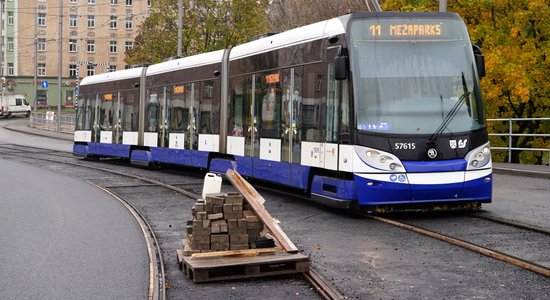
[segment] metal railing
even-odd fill
[[[487,122],[508,122],[508,133],[489,133],[489,136],[501,136],[507,137],[508,141],[508,147],[503,147],[491,146],[492,150],[508,150],[508,163],[511,163],[513,151],[535,151],[548,152],[549,156],[548,158],[550,166],[550,147],[546,148],[527,148],[513,147],[513,137],[537,137],[550,138],[550,134],[546,133],[534,133],[530,134],[520,133],[514,133],[514,122],[543,121],[550,121],[550,118],[499,118],[495,119],[487,119]]]
[[[60,122],[60,132],[73,133],[75,126],[76,116],[72,115],[63,115],[59,116],[56,112],[50,112],[42,113],[32,112],[30,118],[30,127],[53,131],[57,131],[57,123],[58,117]]]

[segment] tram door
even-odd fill
[[[123,111],[122,107],[123,103],[121,98],[121,92],[116,92],[113,96],[113,116],[114,114],[112,126],[113,130],[113,143],[116,144],[121,144],[122,142],[122,111]]]
[[[160,109],[159,132],[159,147],[167,148],[169,145],[169,131],[168,133],[169,125],[169,107],[167,99],[168,97],[168,88],[164,86],[162,90],[159,94]]]
[[[282,87],[283,91],[282,102],[282,116],[281,120],[282,126],[282,161],[290,163],[289,172],[290,184],[296,185],[301,173],[300,157],[301,153],[301,118],[300,113],[302,102],[301,92],[302,86],[302,77],[303,71],[301,66],[296,68],[288,69],[283,71],[283,78]]]
[[[97,143],[101,142],[100,141],[100,123],[101,103],[101,99],[99,94],[91,94],[87,101],[88,103],[92,105],[93,109],[92,108],[93,115],[92,132],[92,136],[91,141]]]

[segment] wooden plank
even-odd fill
[[[308,257],[302,254],[291,254],[284,252],[276,252],[271,255],[264,255],[249,257],[215,257],[209,258],[193,259],[190,257],[184,257],[184,262],[189,265],[193,269],[197,269],[221,267],[241,266],[265,263],[280,263],[292,261],[308,261]]]
[[[284,250],[280,247],[276,247],[272,248],[262,248],[254,249],[238,250],[220,251],[205,253],[196,253],[191,255],[191,258],[203,258],[212,257],[235,256],[255,256],[259,255],[263,253],[269,253]]]
[[[228,168],[226,175],[235,188],[242,194],[249,204],[251,208],[269,230],[276,241],[282,246],[284,250],[290,253],[297,253],[298,249],[288,237],[265,208],[263,205],[265,199],[237,172]]]

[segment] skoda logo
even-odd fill
[[[436,157],[437,155],[437,150],[433,148],[430,148],[427,153],[430,159],[431,157],[432,159]]]

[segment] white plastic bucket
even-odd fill
[[[208,173],[205,175],[204,182],[202,196],[204,198],[205,198],[207,194],[216,193],[220,193],[221,191],[222,180],[221,176],[218,175],[213,173]]]

